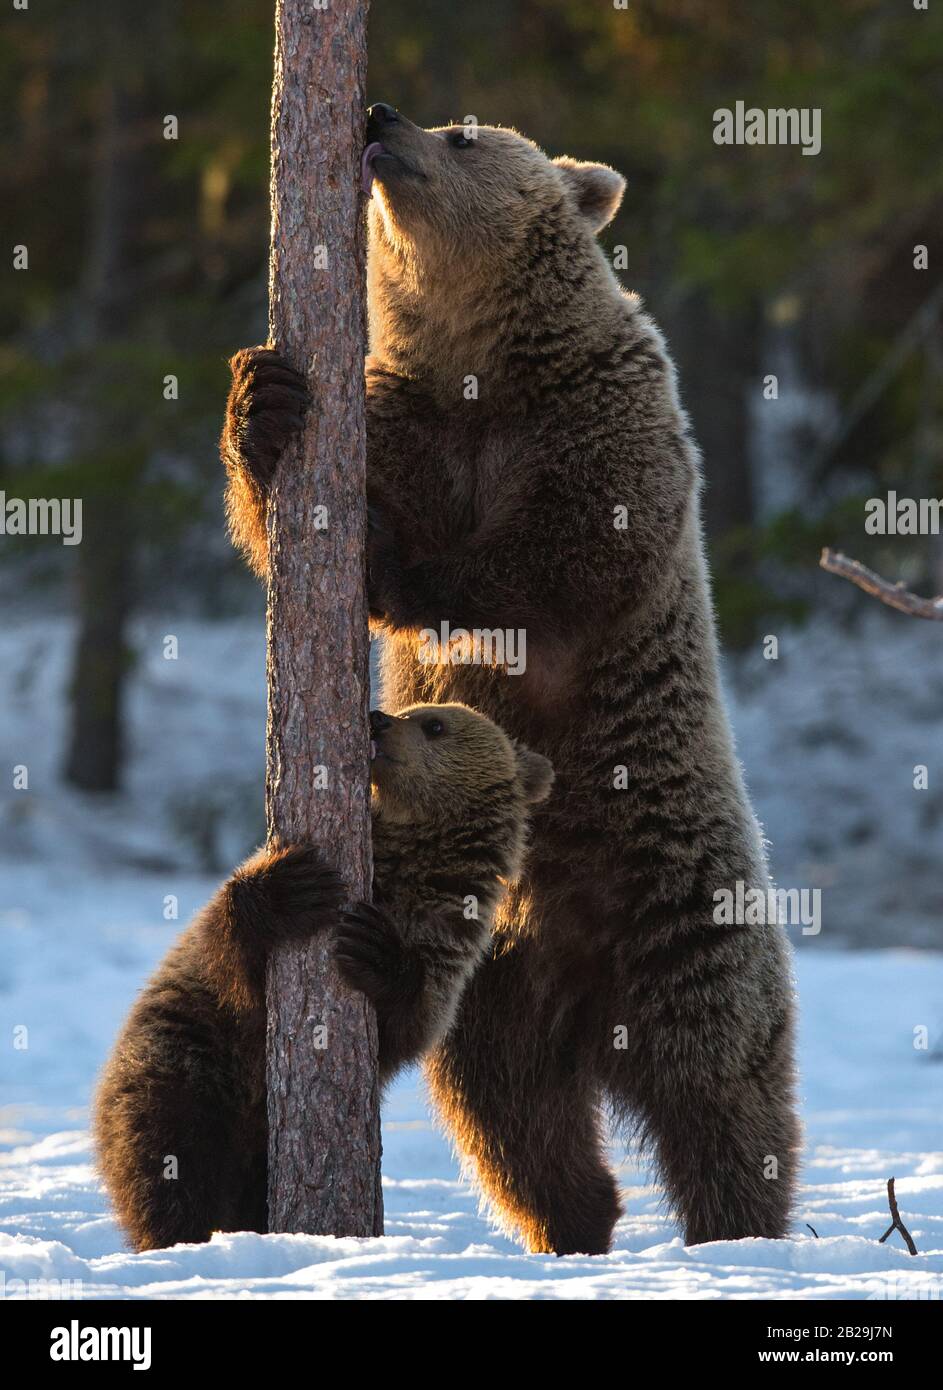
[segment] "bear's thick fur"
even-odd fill
[[[335,960],[348,983],[371,996],[377,1011],[381,1084],[440,1040],[449,1029],[464,983],[486,950],[502,885],[520,873],[530,804],[547,796],[554,775],[546,759],[512,743],[490,720],[460,705],[410,708],[393,718],[374,711],[373,812],[374,902],[341,911],[345,887],[315,847],[300,845],[261,850],[238,869],[185,931],[136,1002],[107,1064],[96,1097],[94,1127],[99,1163],[119,1219],[137,1250],[208,1240],[213,1230],[266,1230],[265,967],[270,948],[279,938],[305,938],[324,928],[335,929]]]
[[[383,702],[462,700],[550,758],[558,772],[553,794],[536,815],[527,871],[498,910],[492,951],[462,996],[455,1024],[426,1065],[434,1099],[462,1154],[472,1161],[496,1213],[536,1251],[601,1252],[608,1248],[620,1201],[604,1152],[601,1113],[607,1102],[655,1151],[667,1198],[690,1242],[786,1234],[800,1142],[794,1106],[793,997],[789,952],[782,926],[717,925],[714,892],[769,885],[764,850],[737,763],[719,684],[716,639],[699,517],[699,462],[663,339],[635,296],[621,290],[595,238],[622,200],[623,180],[611,168],[548,158],[527,139],[501,128],[422,130],[388,108],[374,108],[369,134],[374,185],[369,217],[368,487],[371,501],[370,600],[383,634]],[[277,455],[299,416],[307,384],[268,348],[238,354],[222,446],[234,535],[260,573],[265,571],[264,495]],[[418,634],[449,628],[526,630],[526,672],[516,676],[493,664],[429,664]]]

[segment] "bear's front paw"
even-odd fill
[[[230,881],[230,892],[237,911],[255,916],[265,927],[265,934],[272,937],[303,939],[336,923],[340,909],[347,895],[346,887],[341,877],[314,845],[301,843],[285,846],[276,844],[260,851],[242,866]]]
[[[309,397],[306,381],[280,354],[265,345],[241,350],[230,361],[233,380],[227,403],[226,416],[221,442],[221,452],[225,462],[244,468],[263,491],[270,484],[277,462],[290,438],[301,428]]]
[[[339,974],[351,988],[361,991],[375,1003],[403,985],[409,973],[409,957],[402,944],[395,924],[381,908],[362,902],[342,912],[335,939],[334,955]]]

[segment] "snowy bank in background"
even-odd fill
[[[823,937],[832,944],[943,946],[943,783],[939,763],[943,714],[943,640],[933,624],[905,620],[874,605],[852,635],[821,618],[804,628],[779,632],[779,659],[764,661],[761,645],[729,662],[726,683],[741,762],[770,850],[774,879],[785,888],[822,889]],[[192,869],[224,875],[263,835],[265,662],[263,622],[246,618],[218,623],[151,619],[137,623],[133,640],[136,662],[129,686],[126,789],[114,798],[90,798],[66,790],[58,779],[66,728],[65,698],[74,625],[65,619],[17,620],[11,615],[0,635],[0,763],[29,765],[29,793],[0,786],[0,853],[19,861],[37,859],[54,875],[69,865],[95,869],[102,878],[124,869]],[[915,790],[913,769],[922,763],[931,770],[927,789]],[[178,659],[164,659],[167,633],[178,637]]]

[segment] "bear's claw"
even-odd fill
[[[233,378],[228,400],[221,447],[224,460],[244,468],[261,488],[269,485],[279,458],[290,438],[301,428],[310,397],[306,380],[289,362],[272,348],[258,346],[241,350],[231,359],[230,366]]]
[[[334,924],[347,893],[343,879],[314,845],[300,843],[287,846],[276,845],[261,852],[234,874],[230,884],[237,908],[266,920],[271,936],[304,938],[323,928]]]
[[[377,906],[362,902],[342,911],[335,938],[334,957],[339,972],[347,984],[375,1000],[389,990],[396,982],[404,967],[404,953],[396,926],[387,914]]]

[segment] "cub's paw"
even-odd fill
[[[402,944],[395,924],[380,907],[362,902],[342,912],[335,938],[334,953],[336,965],[341,976],[351,988],[359,990],[376,1003],[404,984],[409,974],[409,957]]]
[[[245,469],[261,489],[266,488],[271,481],[277,462],[290,438],[300,429],[310,399],[305,378],[274,350],[264,345],[241,350],[231,360],[232,384],[227,402],[226,415],[220,446],[224,463]]]
[[[305,938],[336,923],[340,909],[347,896],[344,881],[314,845],[301,843],[285,846],[276,844],[261,850],[237,870],[229,884],[235,908],[265,922],[266,934],[276,938]]]

